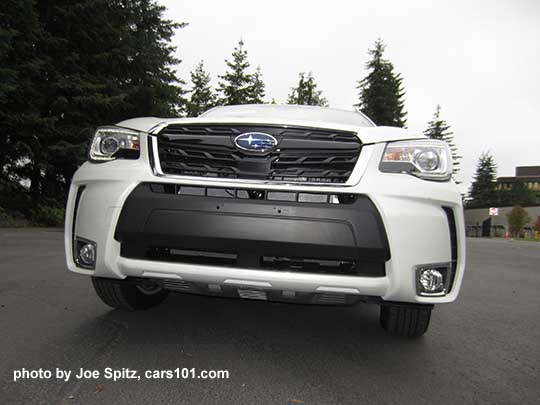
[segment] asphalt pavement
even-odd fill
[[[498,240],[470,239],[468,243],[468,267],[460,297],[456,303],[434,307],[430,330],[423,338],[410,340],[388,336],[379,326],[377,306],[333,307],[293,305],[173,294],[160,307],[144,312],[128,313],[108,308],[95,295],[89,278],[69,273],[65,267],[62,231],[51,229],[0,229],[0,404],[38,404],[235,403],[318,404],[345,403],[368,404],[380,403],[429,404],[465,403],[536,404],[540,403],[540,243]],[[203,370],[227,370],[230,378],[147,379],[144,374],[146,370],[177,370],[198,375]],[[55,377],[56,369],[77,372],[81,369],[100,372],[100,377],[63,381]],[[105,376],[107,368],[116,371],[135,370],[139,379],[120,379],[116,382]],[[42,378],[24,378],[24,369],[37,373],[41,367]],[[48,379],[42,374],[50,369],[54,375]],[[21,373],[18,381],[14,381],[15,372]],[[133,373],[125,372],[122,377],[133,377]]]

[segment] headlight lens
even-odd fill
[[[384,172],[399,173],[408,173],[427,180],[446,181],[450,179],[452,174],[453,164],[450,148],[446,142],[437,140],[414,140],[412,141],[406,141],[392,142],[387,144],[380,166],[380,170]]]
[[[138,159],[140,151],[140,144],[139,133],[136,131],[112,126],[110,127],[101,127],[96,130],[90,149],[89,155],[91,160],[96,161],[109,161],[118,158]]]

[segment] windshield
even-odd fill
[[[296,120],[334,123],[338,124],[347,125],[362,126],[366,127],[375,125],[369,119],[359,112],[342,110],[323,107],[290,105],[235,105],[214,108],[202,114],[201,117],[209,118],[254,118]]]

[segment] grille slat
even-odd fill
[[[190,291],[191,289],[190,284],[182,280],[169,279],[165,279],[163,283],[164,287],[165,288],[169,290],[178,291]]]
[[[351,174],[358,159],[361,147],[361,143],[353,132],[318,130],[303,128],[286,128],[277,126],[213,125],[208,126],[172,124],[162,130],[158,135],[158,153],[162,170],[166,174],[239,179],[254,179],[322,183],[345,183]],[[277,148],[266,153],[249,152],[236,148],[233,141],[236,136],[246,132],[263,132],[274,136],[278,141]]]

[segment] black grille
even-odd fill
[[[209,126],[172,124],[162,130],[158,135],[158,151],[161,168],[164,174],[245,179],[327,183],[345,183],[351,174],[360,153],[361,144],[355,134],[350,132],[293,127],[238,125],[215,125]],[[247,132],[262,132],[274,136],[279,142],[274,150],[263,153],[241,150],[234,146],[234,137]]]
[[[168,183],[148,183],[152,192],[157,193],[188,196],[241,199],[291,202],[306,203],[333,204],[353,204],[357,199],[359,195],[351,194],[310,193],[291,191],[276,191],[260,189],[247,189],[225,188],[198,186],[191,186]]]

